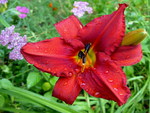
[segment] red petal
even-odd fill
[[[126,85],[126,79],[125,75],[122,70],[121,68],[111,61],[109,57],[108,57],[104,54],[99,54],[97,63],[98,62],[95,66],[95,69],[91,68],[85,70],[84,73],[80,74],[79,79],[78,77],[79,84],[80,82],[80,87],[84,89],[86,91],[91,95],[97,97],[104,98],[109,100],[113,100],[117,102],[120,105],[125,104],[127,100],[130,95],[130,92],[127,86]]]
[[[80,29],[83,27],[79,20],[73,15],[69,17],[68,18],[63,20],[60,22],[55,24],[55,26],[57,30],[61,36],[61,37],[68,38],[75,38],[77,35]]]
[[[140,43],[139,45],[133,46],[122,46],[117,49],[111,56],[112,60],[114,60],[118,65],[123,66],[127,66],[132,65],[137,63],[141,60],[142,56],[142,49]]]
[[[82,44],[83,43],[79,43],[72,45],[65,42],[61,39],[59,38],[53,38],[51,39],[42,41],[34,43],[29,43],[24,46],[21,50],[21,52],[25,58],[29,63],[34,64],[34,66],[41,70],[45,72],[51,73],[52,75],[59,76],[72,76],[74,73],[75,75],[74,69],[79,68],[77,64],[74,62],[74,58],[71,56],[74,56],[80,49],[84,47]],[[73,41],[72,39],[72,43],[75,42],[73,43],[79,42],[74,39]]]
[[[95,19],[89,23],[80,31],[79,35],[84,43],[90,43],[94,44],[92,45],[96,50],[106,52],[104,53],[110,54],[115,48],[119,46],[121,42],[125,32],[125,24],[124,11],[127,6],[127,4],[120,4],[120,6],[118,10],[109,15],[105,15]]]
[[[55,85],[53,92],[53,96],[59,98],[59,99],[64,101],[68,104],[72,104],[75,100],[76,98],[79,94],[81,90],[81,89],[78,83],[77,84],[76,76],[71,76],[73,77],[62,78],[61,76]]]

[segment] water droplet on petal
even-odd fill
[[[63,37],[60,37],[60,39],[63,39]]]
[[[71,76],[74,74],[71,72],[69,72],[68,75]]]
[[[119,73],[121,71],[118,70],[115,72]]]
[[[93,70],[96,70],[96,68],[93,68]]]
[[[90,91],[88,90],[90,89],[85,89],[86,92]]]
[[[48,67],[48,71],[51,71],[50,67],[49,69]]]
[[[67,71],[67,68],[64,68],[64,71]]]
[[[112,83],[114,81],[112,79],[108,79],[108,82]]]
[[[118,89],[116,88],[113,89],[116,91],[118,91]]]
[[[108,74],[109,72],[110,71],[105,71],[105,74]]]
[[[126,56],[126,58],[129,58],[131,56]]]
[[[101,93],[97,92],[94,94],[96,96],[100,94]]]
[[[47,53],[49,51],[46,50],[43,52]]]
[[[123,94],[124,93],[120,93],[118,94],[122,96]]]
[[[75,69],[75,72],[78,73],[80,72],[80,69]]]
[[[85,83],[81,83],[81,86],[85,86]]]
[[[63,84],[64,86],[68,84],[68,82],[66,82]]]

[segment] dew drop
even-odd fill
[[[81,83],[81,86],[85,86],[85,83]]]
[[[118,94],[122,96],[123,94],[124,93],[120,93]]]
[[[101,93],[97,92],[94,94],[96,96],[100,94]]]
[[[68,75],[71,76],[74,74],[71,72],[69,72]]]
[[[96,68],[93,68],[93,70],[96,70]]]
[[[63,39],[63,37],[60,37],[60,39]]]
[[[118,70],[115,72],[119,73],[121,71]]]
[[[39,49],[39,46],[35,47],[38,49]]]
[[[108,79],[108,82],[112,83],[114,81],[112,79]]]
[[[69,82],[66,82],[62,85],[66,86],[68,83]]]
[[[105,71],[105,74],[108,74],[109,72],[110,71]]]
[[[43,52],[47,53],[49,51],[46,50]]]
[[[78,73],[81,71],[79,69],[75,69],[75,72]]]
[[[82,25],[79,25],[80,28],[82,28]]]
[[[48,67],[48,71],[51,71],[50,67],[49,69]]]
[[[118,91],[118,89],[116,88],[113,89],[116,91]]]
[[[129,56],[126,56],[126,58],[129,58]]]
[[[67,71],[67,68],[64,68],[64,71]]]

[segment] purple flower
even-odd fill
[[[90,7],[88,7],[89,3],[80,1],[79,2],[75,1],[74,4],[74,8],[70,11],[73,12],[75,16],[82,17],[85,13],[86,12],[90,13],[89,14],[93,13],[93,9]]]
[[[0,36],[0,44],[2,44],[4,46],[8,44],[13,37],[12,35],[14,31],[15,26],[13,25],[10,27],[4,29],[6,30],[2,30]]]
[[[24,14],[19,14],[19,16],[18,14],[19,18],[23,19],[24,18],[28,15]]]
[[[27,43],[27,37],[25,36],[21,37],[19,33],[14,32],[15,26],[13,25],[9,27],[4,29],[4,31],[3,29],[0,35],[0,45],[1,43],[4,47],[6,44],[8,49],[12,49],[12,50],[9,55],[9,58],[15,60],[19,59],[17,60],[19,60],[23,59],[22,54],[21,56],[20,50],[22,47],[23,46]]]
[[[0,0],[0,4],[4,4],[8,2],[8,0]]]
[[[25,7],[18,6],[17,5],[16,10],[22,13],[29,13],[29,9]]]

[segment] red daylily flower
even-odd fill
[[[47,72],[55,76],[60,77],[55,86],[53,91],[53,95],[69,104],[73,103],[80,92],[83,89],[89,94],[95,97],[107,99],[116,101],[120,105],[125,104],[130,95],[130,91],[126,84],[126,76],[122,70],[121,66],[133,65],[140,61],[142,57],[141,46],[140,44],[136,45],[124,46],[120,46],[125,33],[125,20],[124,11],[127,6],[126,4],[120,4],[118,10],[109,15],[106,15],[96,18],[86,25],[84,27],[77,18],[73,15],[54,25],[61,36],[53,38],[34,43],[28,43],[22,48],[21,52],[26,60],[42,71]]]

